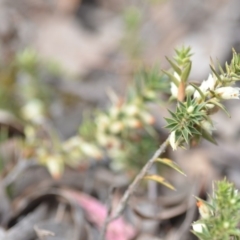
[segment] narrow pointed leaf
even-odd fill
[[[200,89],[199,87],[192,83],[188,83],[195,88],[199,93],[203,100],[204,98],[205,100],[205,97],[203,93]]]
[[[189,127],[189,128],[191,132],[192,133],[196,135],[202,135],[197,129],[193,127]],[[198,124],[199,124],[199,122],[195,123]]]
[[[189,107],[193,104],[192,103],[191,99],[189,95],[187,95],[187,107]]]
[[[220,76],[216,71],[212,65],[210,65],[210,67],[216,77],[218,78],[219,82],[222,82],[222,80]]]
[[[183,136],[187,144],[189,143],[188,133],[185,128],[182,130],[182,132]]]
[[[178,124],[176,123],[172,123],[167,125],[166,124],[165,128],[171,129],[176,127]]]
[[[180,168],[176,163],[169,159],[165,158],[158,158],[154,161],[162,163],[172,168],[183,175],[186,176],[186,175]]]
[[[187,65],[183,71],[181,77],[182,81],[185,82],[186,82],[189,76],[191,69],[191,62],[190,62],[188,63],[187,64]]]
[[[166,58],[167,60],[170,64],[174,70],[174,71],[178,73],[180,77],[181,71],[181,70],[177,65],[176,63],[175,63],[167,57]]]
[[[177,119],[177,115],[173,112],[170,110],[167,111],[171,114],[171,116],[176,119]]]
[[[168,124],[177,123],[176,120],[169,118],[164,118],[167,122]]]
[[[157,175],[148,175],[144,177],[144,179],[151,180],[155,181],[173,190],[175,190],[175,188],[168,182],[162,177]]]
[[[208,202],[196,196],[193,196],[195,199],[201,202],[202,202],[208,207],[212,210],[214,211],[215,210],[212,205]]]
[[[164,70],[162,70],[165,74],[169,76],[173,83],[178,87],[179,86],[179,82],[177,78],[172,74]]]
[[[216,101],[210,101],[208,102],[212,103],[216,105],[224,111],[229,118],[232,116],[227,112],[227,111],[225,107],[220,103]]]
[[[217,60],[218,67],[222,75],[224,75],[224,71],[220,64],[221,63]]]
[[[192,136],[192,134],[189,128],[190,127],[185,127],[184,129],[186,130],[188,134]]]
[[[211,142],[216,145],[218,145],[215,139],[206,131],[202,129],[202,137],[210,142]]]

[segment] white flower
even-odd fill
[[[155,119],[152,115],[147,112],[143,112],[143,110],[140,115],[140,116],[144,123],[149,124],[151,125],[155,123]]]
[[[190,85],[186,87],[186,94],[188,95],[192,95],[194,93],[195,89],[193,86]]]
[[[86,142],[82,142],[80,146],[82,152],[86,155],[97,159],[101,159],[102,157],[102,153],[99,148],[92,144],[90,144]]]
[[[117,134],[121,132],[124,128],[124,126],[122,122],[118,121],[114,122],[109,126],[109,128],[110,132],[114,134]]]
[[[216,89],[215,94],[222,99],[239,99],[240,92],[240,88],[228,87],[223,87]]]
[[[135,116],[139,113],[139,108],[135,105],[131,104],[132,105],[127,105],[124,109],[124,113],[128,116],[132,116],[130,117]]]
[[[176,135],[174,130],[173,132],[171,132],[169,140],[169,142],[174,151],[177,150],[178,144],[178,142],[176,142]]]
[[[203,129],[211,135],[213,130],[215,130],[215,129],[212,123],[206,120],[203,121],[202,120],[200,124]]]
[[[171,82],[171,90],[170,88],[172,96],[175,98],[177,98],[178,94],[178,87],[174,84],[176,83]],[[178,73],[176,72],[174,72],[173,76],[174,74],[174,76],[178,81],[179,83],[181,80],[181,79]]]
[[[192,113],[194,109],[194,105],[193,107],[192,105],[188,107],[187,111],[188,113]]]
[[[203,81],[199,88],[205,96],[206,95],[207,95],[209,90],[213,91],[214,90],[217,79],[212,76],[212,74],[209,74],[208,79]],[[202,98],[201,97],[200,93],[196,90],[194,94],[194,98],[198,99]]]
[[[115,119],[119,116],[120,112],[120,108],[116,106],[112,106],[109,111],[109,114],[111,118]]]
[[[172,96],[175,98],[177,98],[178,92],[178,88],[172,81],[171,84],[171,90],[170,88]]]
[[[215,87],[217,80],[215,77],[214,78],[212,74],[209,74],[208,79],[206,80],[208,87],[209,90],[213,91]]]
[[[204,202],[200,201],[198,201],[197,204],[199,211],[201,217],[205,219],[206,219],[213,215],[213,213],[210,209]]]
[[[142,126],[142,125],[141,121],[136,118],[128,118],[124,123],[127,127],[135,129],[141,128]]]
[[[194,231],[198,233],[202,233],[204,228],[206,228],[206,225],[202,223],[193,223],[192,226]]]
[[[43,102],[37,99],[34,99],[29,102],[21,109],[21,113],[23,117],[27,120],[29,120],[39,124],[43,122],[44,118],[44,107]]]
[[[100,125],[100,128],[105,130],[109,125],[110,124],[110,120],[108,116],[106,115],[101,115],[96,119],[96,123],[99,127]]]
[[[215,105],[211,103],[207,103],[205,106],[207,107],[205,108],[212,109],[216,106]]]

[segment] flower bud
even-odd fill
[[[174,130],[173,132],[171,132],[169,140],[169,142],[174,151],[177,150],[178,144],[178,142],[176,142],[176,135]]]
[[[155,92],[151,90],[148,90],[143,93],[145,97],[152,100],[156,98],[156,93]]]
[[[192,113],[194,109],[194,107],[193,106],[189,106],[187,110],[188,113]]]
[[[124,108],[124,113],[128,116],[132,116],[130,117],[136,116],[139,112],[139,108],[135,105],[128,105]]]
[[[97,159],[101,159],[102,157],[102,153],[95,145],[84,142],[82,142],[80,146],[82,152],[86,155]]]
[[[193,223],[192,226],[194,231],[198,233],[203,233],[203,230],[206,229],[206,225],[202,223]]]
[[[129,118],[131,119],[127,119],[125,122],[125,125],[131,128],[138,129],[136,128],[141,128],[142,126],[142,125],[141,121],[135,118]]]
[[[212,131],[215,130],[215,129],[212,123],[206,120],[202,120],[200,124],[203,129],[210,134],[212,134]]]
[[[104,133],[100,133],[98,132],[96,136],[96,138],[98,142],[101,146],[106,147],[108,145],[109,141],[109,136],[108,135]]]
[[[144,123],[149,124],[151,125],[155,123],[155,118],[150,114],[146,112],[141,112],[140,116]]]
[[[118,121],[117,122],[113,122],[109,127],[110,132],[114,134],[117,134],[121,132],[124,128],[124,126],[122,122]]]
[[[48,156],[46,159],[46,164],[47,168],[54,179],[59,179],[61,176],[63,172],[63,158],[62,160],[61,156],[57,155],[52,155],[54,156]]]
[[[96,124],[102,129],[104,129],[108,127],[110,122],[110,120],[108,116],[104,115],[100,115],[96,120]]]
[[[24,106],[21,110],[22,115],[26,120],[30,120],[31,121],[39,124],[40,122],[41,124],[44,119],[44,107],[43,103],[39,100],[37,99],[33,99]]]
[[[199,207],[199,212],[202,218],[206,218],[205,219],[210,217],[212,215],[210,210],[208,206],[202,201],[198,201],[197,203],[198,209]]]
[[[189,96],[193,94],[195,90],[195,88],[193,86],[189,85],[188,87],[187,85],[185,92],[186,90],[186,95],[190,95]]]
[[[172,82],[171,81],[171,86],[170,90],[172,95],[172,97],[177,98],[178,92],[178,87]]]
[[[109,111],[110,117],[116,119],[120,113],[120,108],[116,106],[113,106]]]
[[[217,89],[216,88],[215,93],[219,98],[224,99],[239,99],[240,92],[240,88],[234,87],[236,88],[232,87],[222,87]]]

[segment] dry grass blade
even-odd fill
[[[176,163],[169,159],[165,158],[158,158],[157,157],[156,162],[158,162],[162,163],[172,168],[183,175],[186,176],[186,175],[180,168]]]
[[[36,226],[35,224],[34,229],[37,235],[40,240],[44,240],[45,237],[51,236],[55,236],[55,233],[52,232],[47,230],[38,228],[37,224]]]
[[[151,180],[155,181],[173,190],[176,190],[173,185],[172,185],[165,180],[166,179],[162,177],[157,175],[148,175],[144,177],[144,179]]]

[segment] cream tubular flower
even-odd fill
[[[190,96],[194,93],[195,89],[193,86],[190,85],[186,87],[186,94]]]
[[[173,132],[171,132],[169,140],[169,142],[174,151],[177,150],[178,144],[178,142],[176,142],[176,135],[174,130]]]
[[[211,74],[209,74],[208,79],[203,81],[199,88],[203,93],[205,95],[207,95],[209,91],[209,90],[213,91],[215,87],[217,79]],[[199,99],[201,98],[201,96],[199,92],[197,91],[195,91],[194,96],[194,98]]]
[[[222,99],[239,99],[240,92],[240,88],[228,87],[222,87],[220,88],[219,88],[215,90],[215,94]]]
[[[206,228],[206,225],[202,223],[193,223],[192,226],[194,231],[198,233],[202,233],[204,228]]]
[[[207,81],[206,79],[208,89],[212,91],[214,90],[216,86],[215,87],[217,80],[212,74],[209,74]]]
[[[177,98],[178,92],[178,88],[172,81],[171,84],[171,90],[170,88],[172,96],[175,98]]]
[[[199,88],[203,93],[205,96],[207,93],[208,85],[207,81],[203,81]],[[201,97],[200,93],[196,90],[194,94],[194,98],[197,99],[201,99]]]
[[[206,120],[205,120],[200,123],[200,124],[203,129],[211,135],[212,135],[212,131],[215,130],[215,129],[212,123]]]

